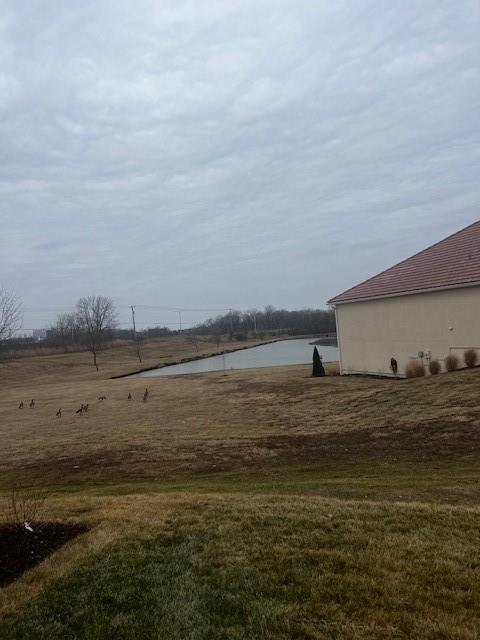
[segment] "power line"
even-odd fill
[[[185,325],[185,319],[182,314],[201,314],[228,313],[230,317],[230,325],[232,325],[232,308],[222,307],[197,308],[189,307],[171,307],[159,305],[140,304],[122,305],[116,305],[116,309],[125,310],[129,310],[132,315],[132,324],[125,322],[121,322],[116,325],[118,329],[122,329],[133,328],[133,335],[137,333],[135,311],[137,308],[142,311],[142,317],[140,323],[143,331],[149,328],[162,327],[182,331]],[[50,314],[71,313],[75,309],[63,307],[27,307],[22,311],[26,314]],[[173,313],[178,314],[178,322],[163,322],[151,316],[158,311]],[[23,327],[22,330],[27,331],[32,331],[38,328],[38,324],[52,324],[53,320],[50,318],[44,318],[38,317],[35,321],[32,316],[31,320],[38,322],[37,326],[29,327]],[[189,325],[205,321],[205,318],[194,319],[190,318],[187,324]]]
[[[155,309],[174,312],[211,312],[230,311],[232,308],[199,308],[177,307],[166,307],[154,305],[149,305],[135,304],[134,307],[145,309]],[[64,308],[27,308],[23,309],[23,313],[40,313],[63,312],[68,312],[73,310],[70,308],[62,307]],[[131,309],[131,305],[114,305],[119,309]]]
[[[161,310],[177,312],[192,312],[196,311],[203,312],[226,311],[230,311],[232,308],[199,308],[177,307],[165,307],[153,305],[146,305],[138,304],[134,306],[141,308],[157,309]]]
[[[153,328],[162,327],[160,328],[169,327],[180,328],[178,322],[169,323],[157,322],[156,321],[155,326],[150,326],[146,328]],[[131,323],[118,323],[115,328],[122,329],[127,329],[131,330],[132,328]],[[26,326],[22,326],[19,331],[31,331],[39,329],[38,325],[30,327]],[[145,327],[141,330],[145,330]]]
[[[66,312],[71,311],[71,309],[63,308],[40,308],[34,309],[30,308],[21,309],[23,313],[39,313],[62,312]]]

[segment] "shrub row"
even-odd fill
[[[405,373],[407,378],[413,378],[425,376],[425,368],[423,364],[420,360],[413,360],[407,364]],[[464,352],[464,359],[465,365],[469,368],[475,367],[478,361],[478,355],[476,349],[469,349]],[[452,353],[445,358],[445,369],[450,372],[458,369],[460,362],[458,356]],[[441,366],[439,360],[430,360],[428,364],[429,371],[431,375],[435,375],[439,374],[441,370]]]

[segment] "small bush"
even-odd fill
[[[421,377],[425,375],[425,369],[423,363],[420,361],[416,360],[408,363],[405,372],[407,378],[416,378]]]
[[[457,356],[456,355],[451,353],[445,359],[445,365],[446,369],[450,372],[454,371],[458,368],[459,364],[459,360]]]
[[[439,374],[441,370],[441,366],[438,360],[431,360],[429,363],[429,371],[431,375],[435,375]]]
[[[48,495],[47,491],[42,488],[32,487],[13,487],[10,493],[6,498],[2,507],[0,515],[0,521],[23,530],[24,524],[33,521],[37,521],[41,518]]]
[[[469,349],[464,352],[464,360],[467,367],[471,368],[476,366],[478,359],[478,355],[476,350],[474,349]]]

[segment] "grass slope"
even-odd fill
[[[301,366],[149,380],[150,401],[140,402],[146,380],[109,380],[107,375],[124,370],[133,357],[125,347],[109,350],[104,370],[93,372],[86,353],[23,359],[1,368],[0,425],[0,489],[31,482],[51,489],[44,517],[52,522],[84,522],[90,529],[0,592],[0,637],[12,640],[23,638],[209,639],[304,638],[390,638],[474,640],[480,637],[479,566],[480,488],[480,369],[406,381],[330,377],[312,380],[309,367]],[[186,357],[191,346],[185,342],[156,342],[146,359]],[[19,400],[36,399],[36,409],[17,410]],[[89,414],[75,417],[74,410],[82,402],[90,402]],[[54,414],[59,405],[65,409],[61,421]]]
[[[274,463],[307,464],[320,460],[353,458],[387,460],[406,458],[477,456],[480,446],[480,369],[422,379],[402,381],[331,377],[311,379],[309,366],[299,366],[231,372],[226,376],[219,374],[156,379],[88,380],[66,379],[60,371],[56,379],[45,382],[6,380],[0,402],[0,480],[6,487],[14,479],[40,478],[49,483],[73,483],[170,478],[172,474],[244,470]],[[18,410],[18,401],[35,398],[37,407]],[[74,413],[83,401],[91,404],[88,414],[79,416]],[[140,400],[147,383],[150,391],[149,401],[144,403]],[[63,409],[63,418],[56,418],[55,413],[60,405]],[[97,401],[100,394],[108,398],[103,402]],[[135,400],[126,400],[130,391]]]
[[[480,626],[480,592],[474,587],[480,583],[480,557],[478,553],[478,513],[420,508],[298,500],[248,501],[236,498],[220,504],[178,510],[163,533],[153,537],[124,540],[87,559],[74,573],[51,586],[40,598],[19,615],[0,626],[0,636],[6,640],[30,639],[93,639],[164,638],[183,640],[330,638],[381,639],[389,637],[435,639],[474,639]]]

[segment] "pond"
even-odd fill
[[[311,363],[314,347],[312,338],[307,339],[289,339],[229,353],[224,355],[220,355],[143,372],[135,375],[135,377],[151,377],[202,373],[234,369],[242,369],[301,364]],[[320,354],[325,362],[338,360],[338,348],[334,346],[327,346],[317,345]]]

